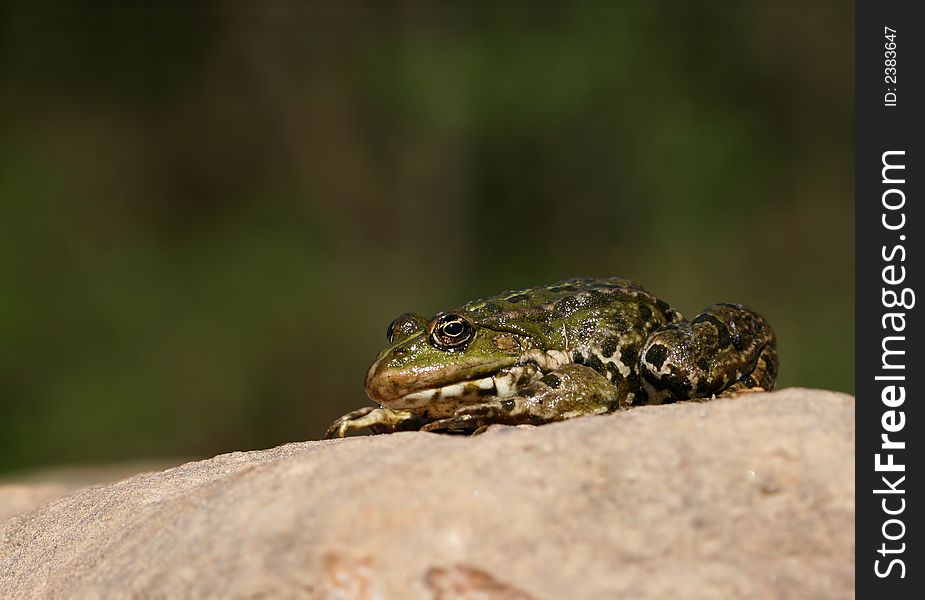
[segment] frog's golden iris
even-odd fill
[[[775,335],[763,317],[739,304],[713,304],[691,321],[632,281],[618,278],[586,278],[504,293],[469,303],[430,318],[407,312],[391,322],[387,331],[388,345],[368,371],[365,391],[379,405],[353,411],[334,422],[325,435],[335,438],[365,427],[376,433],[416,430],[476,433],[493,424],[540,424],[642,404],[654,404],[773,388],[778,368]]]
[[[464,316],[451,313],[440,314],[431,321],[427,328],[431,342],[438,349],[448,351],[463,351],[475,333],[475,326]]]

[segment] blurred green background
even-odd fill
[[[0,473],[59,464],[202,456],[317,438],[332,418],[367,403],[362,387],[366,368],[384,344],[387,323],[407,309],[429,314],[501,290],[585,275],[622,275],[635,279],[691,317],[713,301],[742,301],[766,315],[779,335],[781,385],[853,390],[853,3],[594,3],[582,5],[492,4],[462,8],[411,1],[388,5],[321,2],[115,4],[90,10],[77,1],[40,9],[32,2],[5,3],[0,16]]]

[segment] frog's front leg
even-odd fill
[[[659,403],[729,394],[736,392],[773,389],[778,371],[778,360],[774,333],[764,318],[744,306],[735,304],[717,304],[709,307],[691,321],[668,325],[652,333],[640,353],[639,369],[644,380],[650,403]]]
[[[494,398],[458,409],[452,416],[434,421],[420,428],[425,431],[479,431],[493,424],[519,425],[524,424],[538,425],[585,415],[600,414],[612,411],[619,407],[619,391],[604,377],[590,367],[569,363],[518,390],[516,396],[502,398]]]
[[[407,411],[397,411],[383,407],[375,407],[371,406],[352,411],[335,420],[325,433],[325,439],[342,438],[350,431],[368,428],[375,434],[419,429],[423,422],[419,417]]]

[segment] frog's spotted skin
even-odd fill
[[[428,319],[408,312],[391,323],[388,332],[390,344],[371,367],[366,378],[366,394],[380,406],[350,412],[330,426],[326,437],[340,437],[350,430],[367,427],[375,433],[410,430],[477,432],[492,424],[539,424],[583,415],[603,413],[638,404],[654,404],[725,394],[748,389],[773,389],[778,367],[774,334],[763,318],[742,305],[715,304],[691,321],[632,281],[618,278],[586,278],[504,293],[469,303]]]

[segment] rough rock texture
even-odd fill
[[[159,461],[131,462],[99,466],[76,466],[39,470],[0,478],[0,523],[4,520],[87,486],[108,484],[145,470],[163,469],[177,464],[182,461],[176,460],[171,462]]]
[[[292,444],[265,451],[229,454],[75,493],[0,523],[0,597],[229,597],[390,598],[847,598],[854,591],[854,398],[832,392],[790,389],[708,402],[643,408],[534,428],[495,428],[480,437],[464,438],[418,432]]]

